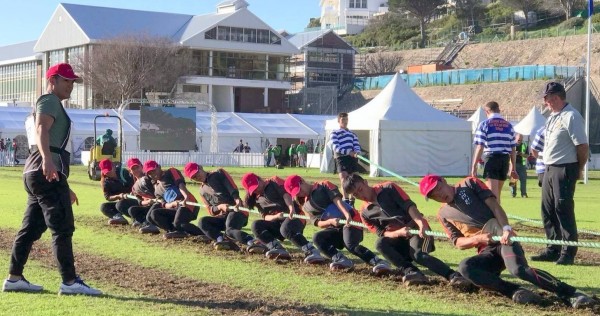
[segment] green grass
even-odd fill
[[[309,267],[293,265],[277,265],[262,258],[233,254],[216,253],[206,247],[193,244],[158,241],[156,237],[143,236],[108,227],[98,208],[103,199],[99,184],[88,180],[83,167],[74,167],[70,181],[73,190],[78,194],[80,206],[74,208],[77,228],[74,239],[76,253],[89,253],[111,259],[121,260],[172,274],[174,278],[185,277],[208,283],[221,284],[257,293],[266,297],[278,297],[304,304],[318,305],[353,314],[433,314],[456,315],[483,314],[508,315],[531,313],[552,314],[550,309],[518,306],[504,298],[486,293],[465,294],[453,292],[441,286],[421,289],[414,291],[406,289],[391,280],[380,280],[364,274],[365,265],[360,263],[363,273],[330,274],[325,267]],[[58,274],[51,268],[32,261],[27,267],[26,274],[30,280],[43,284],[50,292],[38,295],[0,293],[0,307],[9,306],[26,314],[66,314],[72,311],[90,311],[94,314],[166,314],[189,314],[189,307],[139,298],[138,294],[107,284],[92,283],[106,292],[119,297],[91,298],[56,298],[56,289],[59,283]],[[25,203],[25,193],[22,188],[21,168],[1,168],[0,175],[3,184],[0,196],[3,200],[1,229],[17,230],[20,224]],[[600,188],[599,173],[594,173],[590,184],[578,186],[576,194],[576,209],[579,227],[600,231],[600,219],[597,215],[595,198]],[[600,293],[597,282],[600,277],[598,266],[585,265],[561,267],[546,263],[537,265],[567,282],[596,294]],[[513,198],[505,190],[502,203],[510,214],[539,219],[540,190],[532,177],[528,184],[529,199]],[[328,179],[335,183],[340,182],[334,174],[320,174],[314,170],[286,168],[282,170],[258,168],[253,171],[263,176],[278,175],[282,178],[295,172],[310,180]],[[437,241],[435,255],[455,267],[463,258],[473,254],[472,250],[458,251],[447,242]],[[426,216],[433,217],[439,204],[434,202],[425,202],[414,186],[401,184]],[[226,168],[238,182],[243,173],[252,171],[246,168]],[[367,233],[363,244],[374,250],[375,235]],[[8,265],[8,249],[0,252],[0,264]],[[308,226],[304,234],[309,238],[316,230]],[[431,219],[432,228],[439,231],[441,226]],[[527,236],[543,236],[541,228],[535,235],[527,231]],[[197,192],[197,186],[190,185],[192,192]],[[134,304],[136,308],[118,309]],[[47,232],[42,239],[50,240]],[[368,179],[375,183],[382,179]],[[451,183],[457,178],[450,178]]]

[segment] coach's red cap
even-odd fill
[[[252,195],[257,188],[258,188],[259,184],[259,179],[257,175],[253,173],[247,173],[242,177],[241,181],[242,185],[246,190],[248,194]]]
[[[59,63],[49,68],[46,73],[46,77],[47,79],[51,77],[56,75],[60,76],[65,79],[70,80],[72,80],[78,83],[82,83],[83,79],[75,74],[70,64],[66,63]]]
[[[156,169],[160,167],[158,163],[156,161],[152,160],[149,160],[145,162],[143,166],[143,172],[146,173],[147,173]]]
[[[109,159],[104,159],[100,161],[98,165],[101,171],[101,175],[105,175],[112,170],[112,161]]]
[[[138,158],[130,158],[129,160],[128,158],[127,165],[128,169],[132,169],[134,166],[138,166],[143,167],[142,163],[141,162]]]
[[[426,199],[427,200],[429,195],[431,192],[437,185],[442,179],[439,175],[429,174],[422,178],[419,185],[420,192]]]
[[[286,178],[284,185],[284,187],[287,193],[291,195],[292,197],[296,197],[300,190],[300,185],[302,181],[303,181],[301,177],[297,175],[291,175]]]
[[[190,162],[186,164],[184,168],[184,173],[186,177],[191,178],[199,171],[201,167],[197,163],[191,162]]]

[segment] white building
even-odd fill
[[[0,49],[0,65],[11,65],[23,62],[25,57],[29,63],[40,63],[39,69],[29,72],[37,74],[36,89],[18,86],[19,90],[31,91],[34,96],[18,97],[18,101],[31,101],[41,94],[41,85],[46,71],[50,66],[60,62],[76,63],[79,56],[89,54],[94,45],[101,45],[102,41],[120,36],[141,35],[168,38],[177,44],[192,50],[198,71],[180,79],[176,92],[214,104],[218,111],[235,112],[286,112],[285,92],[291,88],[289,73],[290,57],[298,53],[298,49],[259,18],[248,10],[248,3],[243,0],[229,0],[218,4],[216,12],[202,15],[179,14],[68,4],[62,3],[58,5],[44,30],[31,51],[25,52],[21,49]],[[69,102],[71,107],[82,108],[93,108],[96,104],[91,86],[85,82],[81,85],[76,85]],[[7,82],[18,81],[13,75],[3,78],[1,72],[0,77]],[[10,101],[22,91],[15,91],[4,99]],[[11,51],[19,51],[22,56],[13,55]],[[5,93],[0,86],[0,96]]]
[[[320,0],[321,14],[320,20],[322,29],[333,29],[338,35],[351,35],[360,33],[368,24],[373,17],[388,12],[388,7],[387,0]]]

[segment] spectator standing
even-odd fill
[[[358,165],[357,156],[361,149],[357,136],[348,129],[348,113],[343,112],[338,114],[339,129],[333,131],[331,135],[331,141],[339,177],[341,184],[351,174],[358,171]],[[354,205],[354,199],[349,196],[342,188],[342,193],[344,201],[350,205]]]
[[[527,192],[526,188],[527,180],[527,158],[529,155],[529,149],[527,143],[523,141],[523,136],[520,134],[516,134],[515,138],[516,142],[516,162],[515,166],[518,177],[521,197],[527,198]],[[512,197],[516,197],[517,191],[517,186],[515,182],[515,185],[510,187]]]
[[[500,198],[503,185],[506,180],[508,175],[513,178],[517,178],[517,174],[515,169],[516,159],[514,132],[512,125],[501,116],[498,102],[490,101],[483,107],[488,118],[480,124],[476,131],[474,139],[475,151],[473,157],[471,176],[477,178],[477,165],[479,160],[484,156],[484,167],[483,176],[486,180],[487,185],[500,203]]]
[[[246,142],[243,148],[243,152],[246,153],[250,153],[251,148],[248,144],[248,142]]]
[[[307,155],[307,151],[308,153],[307,147],[304,141],[300,141],[299,145],[296,148],[298,160],[298,166],[301,167],[306,167]]]
[[[543,160],[543,156],[544,140],[545,127],[543,126],[537,131],[533,142],[531,148],[531,153],[536,159],[535,168],[538,179],[538,184],[541,188],[545,171],[545,165]]]
[[[552,111],[545,124],[544,145],[544,163],[546,167],[544,178],[542,184],[542,218],[547,238],[555,240],[578,241],[578,236],[574,208],[574,197],[576,182],[581,176],[584,167],[588,160],[589,146],[582,116],[566,100],[566,91],[560,83],[551,82],[546,85],[544,96],[544,102]],[[554,261],[560,265],[572,265],[577,252],[577,247],[548,245],[541,254],[530,258],[535,261]]]

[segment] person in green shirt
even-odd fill
[[[518,183],[520,183],[520,189],[521,197],[528,198],[526,187],[527,181],[527,160],[529,149],[527,143],[523,141],[523,137],[520,133],[515,135],[516,145],[516,164],[515,168],[519,178]],[[516,197],[517,192],[517,182],[511,180],[509,185],[512,197]]]
[[[299,145],[296,148],[298,160],[298,166],[301,167],[306,167],[307,149],[307,147],[304,141],[300,141]]]
[[[281,145],[276,145],[274,146],[272,151],[275,159],[275,162],[278,168],[280,165],[280,157],[282,149],[281,150]]]
[[[271,158],[273,153],[273,147],[274,146],[270,145],[265,149],[264,155],[265,153],[265,167],[269,167],[271,162]]]
[[[292,143],[288,151],[289,159],[289,163],[290,167],[298,166],[297,165],[297,154],[296,145]]]

